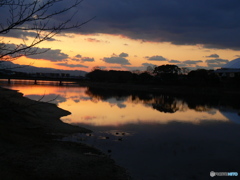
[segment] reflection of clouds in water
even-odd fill
[[[80,101],[81,100],[77,99],[72,101],[76,102],[74,103],[79,103]]]
[[[28,96],[24,96],[26,97],[33,100],[37,100],[37,101],[43,97],[43,95],[26,95]],[[46,96],[46,95],[45,94],[45,96]]]
[[[61,120],[62,121],[66,123],[71,123],[72,119],[70,118],[62,117]]]
[[[126,105],[124,104],[119,103],[116,105],[120,108],[126,108]]]
[[[102,101],[107,102],[112,106],[113,106],[117,105],[120,109],[128,107],[124,104],[127,100],[127,98],[123,97],[125,98],[118,98],[112,97],[114,98],[109,98]]]
[[[120,102],[120,104],[126,101],[128,99],[126,98],[117,98],[113,97],[111,98],[110,98],[102,100],[103,102],[107,102],[111,104],[119,104]]]
[[[98,118],[95,116],[85,116],[80,119],[82,119],[86,121],[92,120]]]
[[[64,97],[60,95],[55,94],[41,95],[36,95],[32,94],[34,95],[28,95],[24,97],[28,97],[30,99],[38,101],[40,100],[42,102],[47,102],[55,104],[62,103],[62,102],[66,102],[67,99]]]
[[[82,99],[82,101],[87,101],[93,99],[91,97],[87,97],[77,96],[71,96],[67,99],[70,99],[74,101],[75,103],[79,103]]]
[[[208,114],[215,115],[217,113],[217,109],[209,109],[211,110],[207,111]]]
[[[152,104],[143,104],[144,107],[148,107],[152,108]]]
[[[82,97],[76,96],[72,96],[67,99],[71,99],[76,103],[80,102],[80,98]]]
[[[67,99],[65,97],[61,96],[57,96],[57,99],[53,101],[56,102],[58,104],[59,103],[66,102]]]

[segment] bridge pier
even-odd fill
[[[35,78],[34,82],[35,86],[37,84],[37,80]]]
[[[59,86],[62,86],[63,84],[61,80],[59,82]]]
[[[9,77],[8,79],[8,84],[10,84],[11,83],[11,79]]]

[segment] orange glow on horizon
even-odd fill
[[[46,41],[40,44],[39,48],[49,48],[52,50],[58,49],[69,57],[63,61],[53,61],[41,59],[32,59],[35,57],[22,57],[13,62],[23,65],[27,65],[32,64],[37,67],[43,67],[67,70],[76,70],[91,71],[96,66],[106,67],[108,70],[118,67],[119,70],[128,70],[119,64],[112,64],[104,62],[102,59],[106,57],[109,58],[114,54],[118,55],[124,52],[129,55],[125,58],[132,64],[125,67],[132,67],[137,69],[142,66],[143,63],[150,63],[159,66],[165,64],[169,64],[169,60],[176,60],[182,62],[188,60],[195,61],[200,60],[204,62],[196,64],[201,67],[208,66],[205,62],[210,54],[218,54],[220,59],[234,60],[240,53],[240,51],[217,49],[206,49],[199,45],[174,45],[168,42],[162,42],[162,43],[137,40],[130,39],[124,36],[119,35],[97,34],[88,35],[74,34],[69,34],[55,36],[56,41]],[[94,58],[94,62],[73,61],[76,55],[80,55],[84,57]],[[155,56],[163,56],[167,61],[151,61],[146,59],[147,55],[148,57]],[[58,65],[58,63],[64,63],[87,66],[88,67],[70,67]],[[5,38],[10,40],[11,43],[22,43],[21,39],[11,38]],[[195,63],[192,67],[196,67]],[[29,37],[29,42],[32,40]]]

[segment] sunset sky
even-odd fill
[[[98,66],[103,69],[126,70],[145,70],[148,66],[168,64],[175,64],[181,67],[214,69],[212,68],[218,68],[230,61],[240,57],[240,26],[239,22],[240,18],[240,0],[234,0],[140,0],[85,0],[76,8],[53,20],[59,22],[63,21],[65,17],[70,16],[77,10],[78,11],[71,23],[82,22],[95,17],[93,20],[83,26],[79,29],[73,29],[62,33],[56,36],[50,41],[45,41],[38,46],[41,49],[51,48],[47,53],[26,57],[21,57],[13,62],[17,64],[31,64],[38,67],[48,67],[69,70],[76,70],[91,71],[94,67]],[[22,43],[23,39],[30,42],[33,36],[33,32],[22,32],[18,31],[3,35],[4,41],[10,44],[17,44]],[[60,8],[66,6],[72,1],[65,0],[54,8]],[[0,13],[7,17],[6,12],[1,10]]]

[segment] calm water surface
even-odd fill
[[[125,167],[133,178],[138,180],[165,179],[208,179],[210,171],[223,172],[229,171],[240,172],[240,160],[239,156],[240,148],[239,140],[240,136],[240,127],[239,104],[229,102],[225,99],[213,99],[206,97],[175,97],[166,95],[145,93],[128,93],[112,91],[107,91],[85,87],[73,86],[58,86],[53,84],[31,85],[31,83],[16,83],[9,85],[2,83],[6,87],[18,90],[29,98],[57,104],[61,108],[70,111],[72,114],[61,119],[64,122],[85,127],[94,131],[92,134],[76,134],[63,140],[72,141],[83,142],[98,148],[110,156],[121,166]]]

